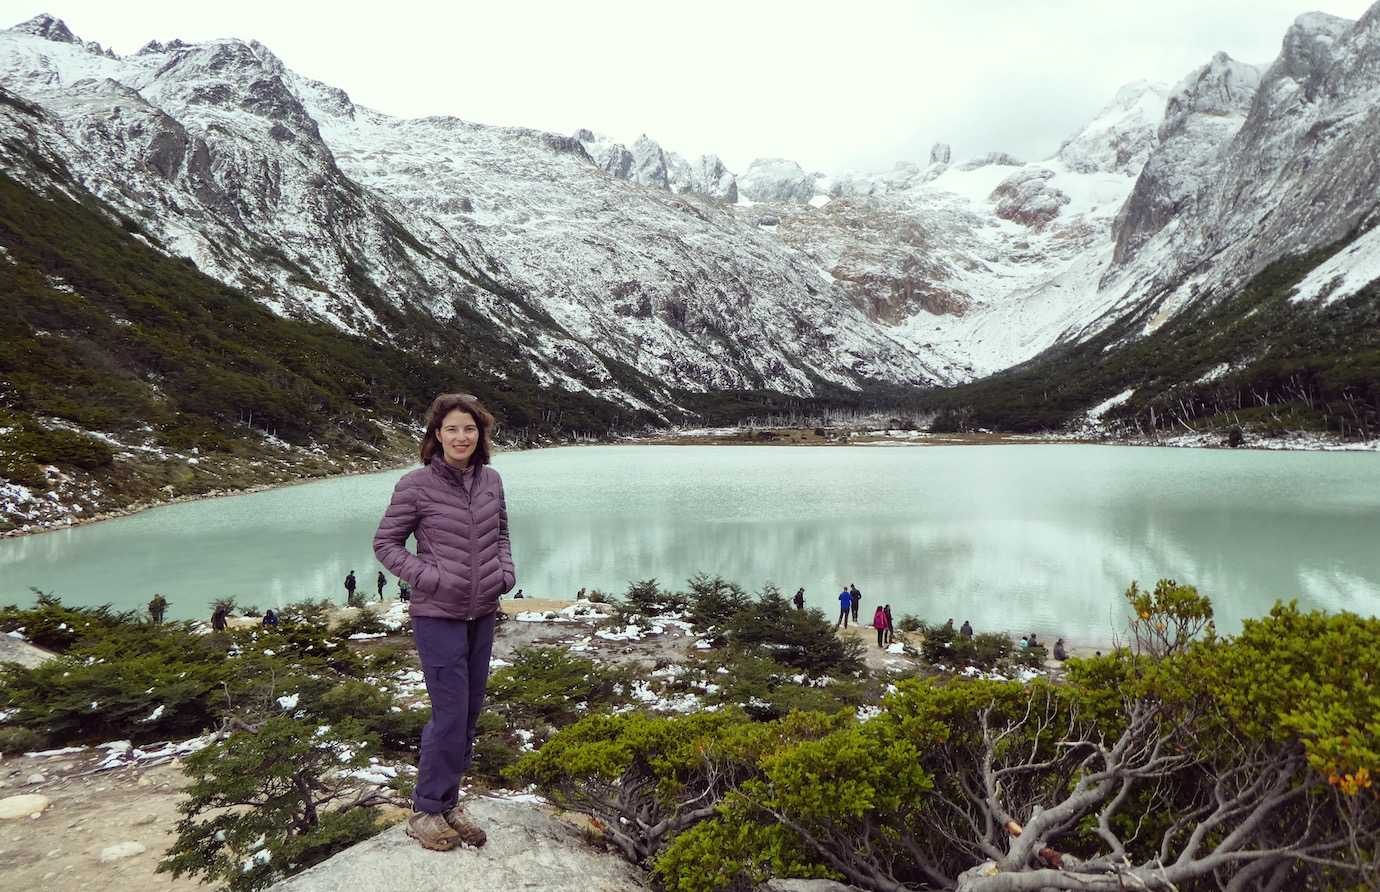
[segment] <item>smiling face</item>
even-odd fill
[[[474,452],[479,439],[479,427],[471,414],[459,409],[453,409],[443,418],[437,432],[437,437],[442,448],[444,461],[453,467],[462,468],[466,466]]]

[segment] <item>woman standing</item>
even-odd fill
[[[373,540],[378,561],[411,586],[410,615],[433,714],[422,733],[417,782],[407,832],[428,849],[449,850],[460,842],[482,847],[486,833],[465,817],[458,802],[459,781],[471,764],[479,714],[484,700],[499,598],[516,584],[501,475],[489,466],[493,416],[470,394],[444,394],[432,401],[420,447],[421,467],[400,478]],[[409,536],[416,536],[416,555],[404,547]]]

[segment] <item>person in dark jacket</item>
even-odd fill
[[[854,623],[858,622],[861,599],[861,594],[854,584],[850,583],[849,588],[851,603],[850,607],[852,619]]]
[[[960,629],[960,635],[967,640],[973,638],[974,633],[973,628],[968,620],[965,620]]]
[[[279,625],[279,619],[277,613],[272,608],[265,611],[262,620],[263,627],[275,628]]]
[[[803,610],[805,602],[804,594],[805,590],[803,586],[801,586],[793,597],[793,604],[797,610]]]
[[[458,801],[460,778],[469,770],[487,683],[499,598],[515,586],[504,491],[500,474],[489,466],[493,417],[474,396],[445,393],[432,402],[420,448],[421,467],[401,477],[374,537],[374,553],[382,565],[412,586],[409,614],[433,713],[422,733],[417,777],[407,833],[428,849],[447,850],[461,842],[482,847],[486,833],[466,817]],[[415,535],[418,553],[409,552],[404,544]]]
[[[155,624],[162,624],[168,601],[161,593],[156,593],[154,597],[148,604],[148,610],[151,620]]]
[[[411,593],[410,592],[410,588],[406,581],[399,579],[399,600],[405,603],[410,602]]]
[[[877,641],[877,646],[881,649],[885,644],[886,628],[886,616],[882,606],[880,605],[875,609],[872,624],[876,631]]]
[[[850,590],[845,587],[840,593],[838,597],[840,605],[840,612],[838,620],[836,622],[836,631],[841,624],[844,629],[848,628],[849,619],[851,612],[852,598]]]
[[[228,607],[222,604],[217,606],[213,612],[211,620],[211,624],[213,631],[224,631],[227,627]]]
[[[386,577],[382,570],[377,573],[377,590],[379,602],[380,601],[384,600],[384,589],[386,585]]]
[[[1064,639],[1058,637],[1053,649],[1053,658],[1061,662],[1068,660],[1067,652],[1065,646]]]
[[[347,604],[352,603],[357,584],[353,568],[348,574],[344,581],[344,586],[347,592]]]
[[[886,628],[885,643],[890,644],[894,641],[894,618],[889,604],[883,606],[886,622]]]

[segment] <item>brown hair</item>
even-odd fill
[[[434,399],[427,412],[427,426],[420,444],[420,460],[423,465],[429,464],[432,458],[441,448],[437,434],[443,420],[451,411],[458,410],[470,414],[479,429],[478,440],[469,460],[469,466],[476,467],[489,464],[491,459],[490,435],[495,419],[476,397],[470,394],[451,393],[440,395]]]

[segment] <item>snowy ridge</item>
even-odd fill
[[[925,162],[903,160],[886,173],[811,173],[788,159],[759,159],[736,176],[713,154],[689,161],[645,135],[628,147],[587,129],[570,136],[435,117],[404,120],[358,106],[341,90],[295,74],[257,42],[151,43],[133,57],[115,57],[45,15],[0,33],[0,73],[8,90],[43,110],[37,119],[0,109],[0,136],[37,143],[61,159],[85,187],[146,227],[156,242],[284,315],[316,318],[384,342],[406,344],[399,314],[419,312],[440,325],[462,328],[477,316],[493,326],[541,383],[655,411],[673,405],[670,386],[696,391],[765,388],[808,395],[819,380],[853,388],[874,380],[921,385],[962,383],[1025,361],[1056,343],[1088,337],[1124,315],[1150,308],[1147,334],[1187,305],[1224,296],[1277,258],[1330,243],[1380,218],[1380,13],[1375,6],[1357,23],[1319,14],[1301,16],[1285,37],[1280,58],[1264,69],[1218,54],[1175,86],[1130,83],[1050,158],[1026,164],[999,151],[962,161],[938,143]],[[1299,289],[1296,300],[1334,300],[1375,280],[1374,241],[1367,237]],[[659,382],[649,401],[627,394],[611,366],[616,359]],[[23,164],[0,148],[6,170],[24,176]]]

